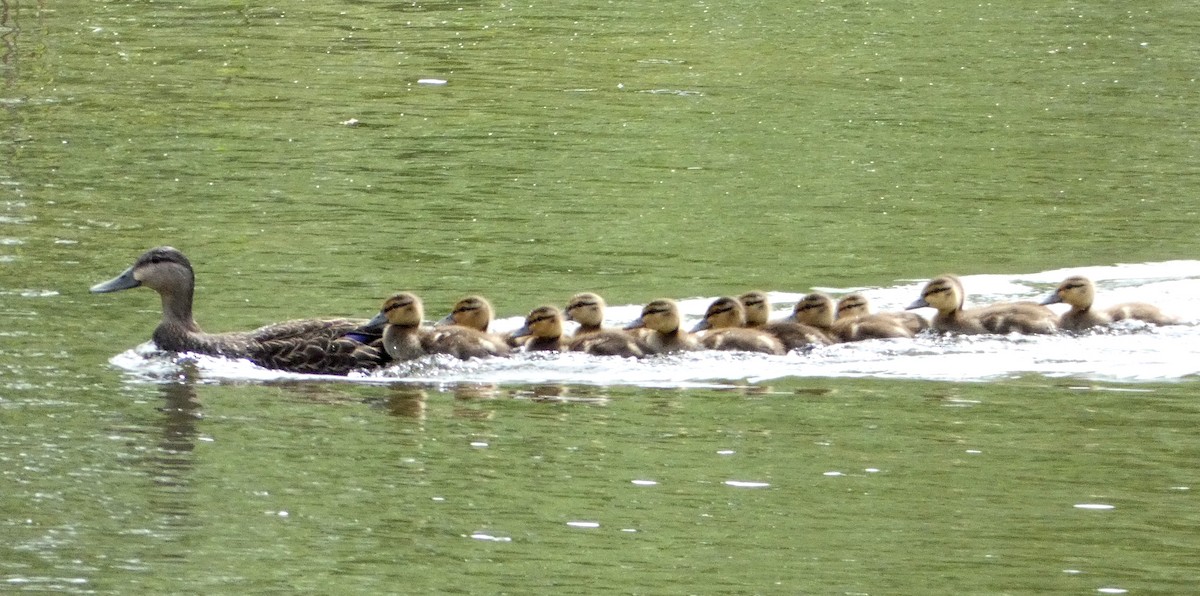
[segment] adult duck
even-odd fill
[[[564,311],[566,320],[578,322],[578,328],[568,344],[566,349],[597,355],[607,355],[639,358],[646,355],[647,349],[631,334],[619,329],[603,328],[605,302],[599,295],[588,292],[576,294],[569,300]]]
[[[1157,307],[1148,303],[1136,302],[1122,303],[1103,309],[1094,309],[1095,287],[1091,280],[1083,276],[1072,276],[1064,280],[1051,295],[1044,300],[1042,304],[1066,303],[1072,307],[1059,318],[1059,326],[1064,330],[1076,332],[1122,320],[1137,320],[1153,325],[1166,325],[1179,323],[1177,319],[1166,315]]]
[[[731,297],[721,297],[714,300],[706,310],[704,318],[692,329],[692,333],[700,333],[700,344],[709,349],[718,350],[755,352],[779,355],[785,354],[787,350],[779,338],[763,330],[745,327],[746,321],[744,306],[739,300]]]
[[[383,325],[382,344],[388,355],[393,361],[406,361],[432,354],[447,354],[461,359],[480,358],[509,355],[509,347],[501,340],[476,329],[455,325],[436,327],[424,327],[424,313],[422,300],[411,292],[400,292],[389,297],[383,302],[380,312],[368,323],[368,327]]]
[[[908,306],[908,310],[930,306],[938,311],[931,322],[931,328],[938,331],[966,334],[979,334],[992,333],[1051,334],[1057,331],[1057,317],[1053,311],[1035,302],[1025,301],[995,304],[970,310],[964,309],[965,295],[961,282],[955,275],[943,275],[928,282],[922,290],[920,298]]]
[[[108,293],[144,286],[160,294],[163,317],[151,336],[158,349],[174,352],[188,352],[233,358],[243,358],[265,368],[302,373],[344,375],[353,370],[375,368],[383,357],[379,350],[346,336],[362,328],[363,321],[347,319],[311,319],[282,322],[243,332],[205,333],[193,319],[195,273],[190,261],[177,249],[164,246],[147,250],[127,269],[115,278],[90,287],[92,293]]]

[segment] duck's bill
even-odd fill
[[[90,288],[90,293],[108,293],[138,287],[142,283],[134,277],[133,268],[131,267],[118,276],[110,280],[95,285]]]
[[[382,333],[383,328],[387,322],[387,316],[385,312],[380,312],[360,328],[360,330],[373,332],[376,331]]]
[[[697,333],[712,328],[708,320],[701,320],[691,329],[691,333]]]
[[[911,304],[907,306],[905,310],[911,310],[924,307],[930,307],[929,303],[922,297]]]
[[[1045,298],[1040,304],[1044,305],[1057,304],[1062,302],[1061,296],[1057,292]]]

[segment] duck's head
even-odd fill
[[[600,326],[603,321],[605,302],[599,295],[592,293],[579,293],[570,299],[565,309],[566,320],[574,321],[584,326]]]
[[[793,318],[798,322],[807,325],[824,328],[828,327],[833,324],[835,309],[834,302],[829,295],[817,292],[806,295],[797,302],[793,310]]]
[[[719,297],[707,309],[703,319],[693,328],[692,332],[708,329],[717,329],[744,326],[746,319],[744,307],[740,301],[731,297]]]
[[[163,246],[151,249],[142,254],[135,263],[115,278],[95,285],[90,288],[91,293],[108,293],[143,286],[148,287],[162,293],[169,293],[181,291],[190,292],[194,285],[194,271],[188,259],[178,250],[172,247]]]
[[[1094,284],[1087,278],[1083,276],[1071,276],[1062,282],[1053,293],[1044,300],[1041,304],[1065,303],[1077,308],[1088,309],[1094,301],[1095,289]]]
[[[417,327],[423,323],[423,306],[421,301],[416,295],[406,292],[402,292],[393,295],[385,300],[380,311],[372,320],[367,323],[367,327],[380,326],[386,324],[408,327]]]
[[[489,301],[482,296],[472,295],[464,298],[455,303],[450,314],[438,322],[438,325],[456,325],[475,329],[486,333],[494,317],[494,311]]]
[[[563,321],[561,313],[557,307],[549,305],[534,308],[526,318],[523,327],[513,332],[511,337],[516,338],[528,336],[553,339],[561,336],[563,332]]]
[[[924,287],[921,293],[921,297],[908,306],[905,310],[910,310],[923,307],[931,307],[943,312],[961,309],[964,303],[965,294],[960,280],[955,275],[944,275],[928,282]]]
[[[679,329],[680,319],[678,308],[675,302],[669,299],[657,299],[645,305],[639,318],[628,325],[627,329],[645,328],[662,333],[673,333]]]
[[[865,296],[859,293],[851,293],[841,298],[838,302],[836,308],[836,319],[850,318],[868,315],[870,312],[869,301]]]
[[[758,291],[752,291],[744,293],[738,299],[744,309],[745,325],[752,327],[760,327],[766,324],[770,316],[770,305],[768,297],[764,292]]]

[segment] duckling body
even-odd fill
[[[843,297],[838,301],[836,309],[836,320],[849,319],[857,317],[866,317],[859,322],[880,321],[879,325],[886,325],[886,319],[899,323],[908,333],[906,336],[910,337],[928,328],[930,324],[927,320],[916,313],[908,312],[897,312],[871,313],[868,299],[861,293],[852,293]],[[896,335],[896,337],[906,337],[904,335]]]
[[[809,325],[824,332],[832,342],[849,342],[873,339],[903,338],[912,336],[905,326],[896,320],[884,317],[856,317],[835,319],[835,304],[832,298],[826,294],[817,292],[804,296],[794,307],[793,318],[799,322]]]
[[[566,341],[563,335],[563,321],[561,313],[557,307],[547,305],[533,309],[526,318],[523,327],[513,332],[513,339],[528,338],[524,341],[523,348],[526,352],[544,351],[563,351],[566,346]]]
[[[622,330],[603,328],[605,302],[600,296],[593,293],[580,293],[570,299],[565,310],[566,319],[577,322],[579,326],[574,336],[567,345],[568,350],[583,352],[595,355],[604,355],[639,358],[645,356],[647,351],[633,335]]]
[[[644,330],[638,335],[643,344],[651,353],[658,354],[697,350],[702,347],[693,335],[682,330],[677,304],[671,299],[658,299],[645,305],[639,318],[626,327],[631,330]]]
[[[783,344],[786,350],[806,350],[815,346],[826,345],[830,343],[828,337],[820,330],[793,320],[783,320],[769,321],[770,309],[768,297],[763,292],[753,291],[741,295],[738,299],[744,308],[746,321],[745,326],[752,329],[760,329],[777,337]]]
[[[509,352],[508,346],[498,339],[477,330],[461,326],[427,327],[423,326],[424,311],[422,302],[415,294],[402,292],[390,297],[384,302],[380,312],[368,325],[385,324],[382,344],[393,361],[406,361],[432,354],[447,354],[461,359],[480,358],[492,356],[506,356]]]
[[[960,280],[954,275],[946,275],[934,279],[926,284],[919,299],[907,308],[933,307],[938,311],[931,323],[931,327],[937,331],[970,334],[996,333],[1049,334],[1057,331],[1057,315],[1044,306],[1028,301],[995,304],[976,309],[964,310],[965,294]]]
[[[1178,323],[1177,319],[1166,315],[1157,307],[1151,304],[1136,302],[1118,304],[1101,310],[1093,308],[1095,285],[1085,276],[1072,276],[1064,280],[1053,293],[1041,304],[1068,303],[1071,308],[1059,318],[1059,326],[1064,330],[1076,332],[1122,320],[1138,320],[1154,325],[1166,325]]]
[[[707,348],[715,350],[744,351],[781,355],[788,351],[779,338],[765,331],[745,327],[746,320],[744,307],[740,301],[731,297],[722,297],[715,300],[707,309],[704,317],[691,332],[704,332],[700,337],[700,344]]]
[[[515,347],[516,344],[508,334],[492,334],[489,330],[494,317],[494,310],[491,304],[486,298],[476,295],[471,295],[457,301],[448,315],[437,322],[436,326],[443,327],[455,325],[475,330],[487,335],[490,340],[501,342],[510,347]]]
[[[93,286],[91,293],[107,293],[143,286],[153,289],[161,296],[163,317],[151,336],[159,349],[175,352],[192,352],[216,356],[247,359],[262,367],[299,373],[344,375],[353,370],[376,368],[383,358],[379,350],[346,336],[362,327],[364,321],[348,319],[313,319],[289,321],[266,326],[251,331],[214,334],[206,333],[193,320],[194,271],[190,262],[180,251],[171,247],[156,247],[142,254],[133,265],[116,278]]]

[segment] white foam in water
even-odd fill
[[[790,378],[859,377],[977,382],[1009,378],[1028,374],[1120,382],[1154,382],[1183,380],[1200,374],[1200,261],[1171,261],[1056,270],[1022,275],[963,275],[969,307],[1010,300],[1042,300],[1068,275],[1085,274],[1097,284],[1097,307],[1128,301],[1151,302],[1183,320],[1185,324],[1155,328],[1131,321],[1083,336],[922,336],[912,340],[876,340],[835,345],[783,356],[707,351],[638,360],[577,354],[520,354],[510,358],[464,361],[444,356],[430,357],[348,377],[305,375],[263,369],[245,361],[195,355],[166,355],[147,344],[114,356],[111,363],[144,381],[171,382],[190,369],[203,378],[217,380],[341,379],[362,383],[414,383],[443,385],[457,383],[626,385],[669,388],[720,387]],[[865,293],[876,311],[900,310],[917,298],[926,280],[910,280],[879,288],[817,288],[836,296],[854,291]],[[713,297],[679,299],[685,328],[698,322]],[[785,317],[804,292],[769,291],[775,317]],[[621,327],[638,316],[642,305],[613,305],[607,309],[608,325]],[[524,319],[515,316],[495,321],[494,332],[518,329]],[[930,318],[932,309],[920,309],[918,313]],[[1065,311],[1065,305],[1052,305],[1057,312]]]

